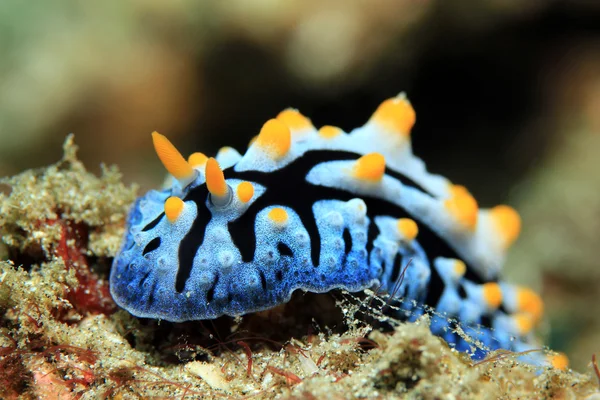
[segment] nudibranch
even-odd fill
[[[123,245],[113,264],[110,279],[111,292],[116,303],[138,317],[161,319],[175,322],[211,319],[224,315],[235,316],[272,308],[288,301],[295,290],[323,293],[337,288],[355,292],[371,288],[390,294],[397,300],[396,316],[411,321],[420,316],[427,305],[434,310],[430,329],[460,351],[469,351],[471,345],[455,333],[453,321],[458,321],[465,332],[489,348],[523,351],[538,347],[532,332],[544,312],[541,298],[531,290],[498,279],[506,251],[519,235],[521,219],[511,207],[503,205],[483,210],[468,190],[426,170],[423,161],[412,153],[410,133],[417,117],[404,93],[383,102],[364,126],[347,133],[335,126],[314,127],[309,119],[291,108],[266,122],[243,156],[231,147],[223,147],[214,158],[195,152],[186,160],[164,135],[154,132],[152,137],[156,153],[172,177],[172,187],[159,191],[153,190],[136,200],[129,215]],[[543,363],[559,365],[563,359],[544,358]],[[486,351],[470,351],[473,357],[481,358]]]

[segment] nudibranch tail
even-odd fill
[[[243,155],[229,147],[222,147],[214,158],[195,152],[186,160],[165,137],[155,132],[152,136],[157,154],[169,173],[178,180],[169,189],[149,192],[136,201],[129,216],[124,243],[112,266],[110,290],[116,302],[136,316],[179,321],[210,319],[225,315],[236,316],[271,308],[288,301],[294,291],[301,290],[321,293],[340,288],[353,292],[376,287],[390,296],[394,306],[385,311],[410,322],[431,309],[431,330],[459,350],[469,352],[473,358],[482,358],[489,350],[502,349],[525,352],[538,346],[533,333],[543,314],[543,301],[532,290],[506,283],[499,276],[507,248],[517,239],[522,223],[516,211],[506,205],[483,210],[466,188],[440,176],[428,172],[423,161],[412,153],[410,134],[416,120],[416,113],[404,93],[383,102],[364,125],[348,132],[328,124],[317,130],[308,118],[293,109],[284,110],[275,118],[267,121]],[[562,357],[547,358],[529,352],[528,361],[557,366],[567,365]],[[456,333],[457,323],[482,346],[475,346]]]

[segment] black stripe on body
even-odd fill
[[[161,241],[160,237],[155,237],[157,238],[152,239],[145,247],[142,252],[142,256],[143,256],[155,250],[160,246],[161,242]]]
[[[193,265],[194,258],[197,252],[204,240],[206,229],[212,217],[210,210],[206,207],[206,203],[209,193],[206,185],[204,184],[190,191],[183,200],[186,201],[194,201],[197,207],[197,215],[190,229],[180,242],[178,251],[179,263],[179,267],[176,278],[175,287],[177,292],[183,291],[186,281],[189,279]]]
[[[295,160],[290,164],[278,170],[270,172],[248,171],[237,172],[232,168],[225,170],[225,178],[234,178],[258,183],[266,187],[266,192],[250,206],[248,210],[237,220],[229,223],[229,230],[242,255],[243,262],[253,261],[256,244],[254,229],[254,222],[258,212],[268,206],[276,204],[290,207],[296,211],[308,233],[311,241],[311,258],[314,266],[318,266],[321,242],[312,208],[315,202],[319,200],[331,199],[348,200],[357,196],[344,191],[314,185],[306,181],[306,177],[311,169],[321,163],[332,161],[350,161],[358,159],[361,155],[356,153],[339,151],[317,150],[307,152],[301,157]],[[387,168],[386,173],[400,180],[403,184],[415,187],[425,192],[423,188],[413,181]]]
[[[375,216],[384,215],[396,218],[408,218],[415,219],[419,228],[418,241],[424,249],[428,258],[432,261],[437,257],[460,258],[455,250],[426,225],[418,221],[418,216],[411,215],[393,203],[371,196],[360,196],[348,191],[329,187],[314,185],[306,181],[307,174],[316,165],[329,161],[346,160],[350,161],[360,158],[360,154],[336,151],[310,151],[284,168],[269,173],[254,171],[237,172],[232,169],[225,171],[226,178],[233,178],[255,182],[266,187],[266,192],[237,220],[229,223],[229,230],[245,261],[252,261],[256,247],[256,239],[254,231],[254,223],[257,213],[265,207],[276,204],[289,207],[296,211],[308,232],[311,242],[311,257],[314,265],[318,266],[321,241],[312,207],[315,202],[321,200],[335,200],[346,201],[358,197],[365,201],[370,222],[368,230],[367,251],[369,255],[372,250],[374,240],[380,233],[374,221]],[[427,304],[435,306],[438,301],[444,287],[443,281],[431,263],[432,269],[427,300]],[[403,185],[411,186],[431,195],[415,182],[396,172],[386,168],[386,174],[400,180]],[[466,278],[476,283],[483,282],[472,268],[467,268]]]
[[[175,282],[175,290],[180,294],[183,290],[186,283],[190,276],[195,256],[197,251],[203,242],[207,226],[213,216],[205,204],[209,193],[205,184],[191,190],[183,200],[186,201],[195,201],[197,208],[197,215],[189,231],[183,238],[179,244],[178,253],[178,269]],[[163,211],[159,216],[144,227],[141,231],[148,231],[155,227],[166,216]],[[142,254],[144,255],[151,251],[155,250],[160,244],[160,238],[155,238],[147,245]]]
[[[159,216],[145,226],[142,230],[142,232],[148,231],[156,227],[161,220],[165,214],[163,211]]]
[[[409,215],[405,210],[390,202],[371,196],[357,195],[349,191],[312,184],[306,181],[307,174],[316,165],[330,161],[350,161],[358,159],[361,155],[356,153],[338,151],[316,150],[308,152],[285,167],[272,172],[246,171],[237,172],[231,167],[224,171],[226,179],[239,179],[257,183],[265,187],[266,191],[236,220],[229,222],[228,227],[234,244],[238,247],[244,262],[252,261],[256,250],[255,221],[257,214],[266,207],[273,205],[288,206],[296,212],[308,233],[311,243],[311,258],[314,266],[318,266],[320,253],[321,240],[312,208],[315,202],[321,200],[335,200],[346,201],[358,197],[365,201],[370,222],[368,230],[367,250],[369,255],[373,248],[373,242],[380,232],[374,222],[375,216],[384,215],[396,218],[411,218],[416,220],[419,226],[419,234],[417,239],[424,249],[427,256],[431,261],[437,257],[460,258],[450,246],[426,225],[418,222],[418,216]],[[208,194],[205,184],[190,191],[184,200],[192,200],[198,205],[198,215],[191,228],[181,242],[179,249],[179,268],[176,280],[176,290],[181,293],[191,273],[194,257],[204,239],[206,227],[210,221],[211,214],[205,204]],[[441,295],[444,285],[435,268],[431,265],[431,276],[426,304],[435,306]],[[399,180],[404,185],[416,188],[427,194],[431,195],[415,182],[395,171],[386,168],[386,174]],[[476,283],[482,282],[472,269],[468,267],[465,277]]]
[[[229,231],[245,262],[253,261],[256,247],[254,225],[257,213],[266,207],[273,204],[289,206],[296,211],[308,233],[311,243],[311,258],[314,266],[318,266],[320,252],[321,240],[312,210],[313,204],[318,200],[331,198],[324,191],[325,187],[312,185],[306,181],[307,174],[317,164],[329,161],[350,161],[358,159],[362,155],[355,153],[338,151],[319,150],[308,152],[284,168],[271,172],[248,171],[237,172],[231,167],[224,171],[225,179],[234,178],[258,183],[267,188],[266,192],[252,204],[240,218],[229,223]],[[205,204],[209,193],[205,184],[190,190],[183,201],[194,201],[197,207],[197,216],[188,232],[181,241],[178,252],[179,264],[175,285],[176,292],[181,292],[190,276],[195,255],[203,242],[207,226],[212,216]],[[422,189],[413,181],[386,167],[386,174],[397,178],[404,184]],[[154,228],[165,216],[164,212],[143,228],[143,232]],[[347,199],[357,197],[342,191],[337,191]],[[367,240],[368,246],[372,246],[372,240]],[[369,232],[373,230],[374,223],[370,225]]]

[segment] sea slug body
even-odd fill
[[[460,321],[466,333],[480,341],[489,349],[523,351],[539,347],[531,333],[543,314],[543,302],[532,290],[500,281],[499,275],[507,248],[516,240],[520,230],[520,217],[508,205],[482,210],[468,190],[426,170],[423,161],[413,154],[409,135],[417,116],[403,93],[382,103],[365,125],[348,133],[330,125],[318,129],[296,110],[288,109],[266,122],[244,155],[226,146],[213,159],[196,152],[186,160],[166,138],[155,132],[152,139],[159,158],[174,178],[170,189],[149,192],[136,201],[129,215],[123,245],[113,264],[110,279],[111,293],[117,304],[136,316],[177,322],[218,318],[223,315],[237,316],[277,306],[288,301],[295,290],[323,293],[339,287],[354,293],[371,287],[394,295],[399,305],[398,317],[411,321],[422,314],[425,304],[436,311],[431,320],[431,330],[461,351],[469,351],[470,345],[453,331],[452,319]],[[538,364],[553,362],[540,354],[529,356],[529,361]],[[486,351],[470,351],[472,358],[482,358]]]

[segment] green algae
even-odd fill
[[[126,213],[135,195],[135,187],[124,186],[116,168],[104,168],[100,178],[88,173],[75,154],[76,148],[70,135],[65,144],[65,156],[61,161],[45,169],[29,171],[2,181],[11,187],[8,194],[0,195],[0,228],[5,251],[0,266],[0,384],[0,397],[5,398],[103,398],[134,399],[154,397],[165,398],[397,398],[585,398],[598,390],[590,372],[584,374],[547,368],[539,374],[509,356],[500,356],[476,365],[463,354],[450,349],[442,340],[430,333],[427,318],[409,324],[395,323],[393,332],[384,333],[355,318],[359,306],[346,294],[337,304],[345,320],[345,328],[335,330],[295,316],[303,307],[287,306],[288,315],[268,312],[236,319],[227,328],[228,337],[216,339],[217,347],[195,344],[193,335],[206,336],[215,342],[212,331],[203,333],[200,324],[172,324],[138,319],[121,310],[111,314],[84,312],[69,300],[68,291],[80,285],[77,272],[84,265],[76,262],[71,265],[56,250],[63,234],[56,224],[44,223],[56,219],[86,225],[88,236],[80,250],[101,281],[107,279],[108,269],[104,267],[116,253],[123,232]],[[296,327],[284,342],[279,342],[283,325]],[[256,336],[249,327],[253,319],[260,332]],[[171,351],[175,345],[184,350]]]

